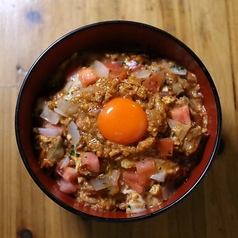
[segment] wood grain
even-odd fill
[[[1,0],[0,5],[0,146],[1,165],[0,170],[0,237],[6,238],[15,237],[20,237],[20,230],[29,229],[32,233],[34,238],[63,237],[81,238],[98,237],[155,237],[172,238],[176,237],[187,238],[208,238],[212,237],[221,238],[225,237],[234,238],[238,237],[238,192],[237,188],[238,170],[238,69],[238,2],[234,0],[138,0],[132,1],[120,0],[70,0],[66,1],[40,0],[29,1],[25,0]],[[211,74],[219,93],[223,112],[223,126],[222,135],[225,147],[222,153],[216,157],[207,175],[194,191],[174,208],[154,218],[134,223],[119,224],[113,223],[104,223],[83,219],[72,214],[55,204],[38,188],[30,177],[21,161],[15,140],[14,127],[14,113],[18,91],[26,73],[36,58],[53,42],[61,36],[74,29],[90,23],[113,19],[119,19],[139,21],[164,29],[186,43],[202,60]]]

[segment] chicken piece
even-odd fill
[[[183,149],[185,153],[187,156],[191,154],[196,151],[198,147],[202,137],[203,133],[202,128],[199,126],[194,126],[196,127],[192,127],[187,134],[184,140],[183,147]]]
[[[62,138],[59,136],[55,138],[48,137],[41,135],[39,135],[38,139],[39,143],[40,151],[39,161],[42,168],[44,167],[48,168],[51,167],[61,159],[64,155],[64,151]]]

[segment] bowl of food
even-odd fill
[[[16,105],[15,128],[17,143],[24,165],[35,182],[49,198],[67,210],[76,214],[104,221],[131,221],[151,217],[160,213],[175,205],[193,190],[206,173],[218,149],[221,133],[221,109],[218,95],[212,79],[204,65],[194,52],[178,39],[162,30],[142,23],[126,21],[107,21],[84,26],[65,35],[55,42],[41,54],[29,70],[21,87]]]

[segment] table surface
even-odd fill
[[[1,160],[0,175],[0,237],[4,238],[19,237],[31,237],[27,230],[31,232],[34,238],[55,237],[59,238],[68,237],[74,238],[103,237],[128,237],[199,238],[232,238],[238,237],[238,191],[237,187],[238,173],[238,123],[238,23],[238,0],[136,0],[132,1],[124,0],[54,0],[1,0],[0,5],[0,153]],[[219,154],[215,159],[206,176],[193,192],[175,207],[160,215],[143,221],[122,224],[101,222],[83,219],[72,214],[57,205],[44,194],[31,179],[22,162],[16,144],[14,128],[14,115],[16,101],[19,89],[28,69],[38,56],[53,42],[63,35],[70,31],[87,24],[99,21],[114,19],[132,20],[147,23],[165,30],[178,38],[188,45],[200,58],[204,62],[214,81],[219,94],[223,111],[222,147]]]

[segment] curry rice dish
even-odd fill
[[[109,53],[101,54],[85,52],[75,54],[60,66],[50,80],[52,89],[50,93],[38,99],[34,113],[35,125],[33,129],[35,149],[37,153],[40,167],[58,183],[59,190],[72,196],[79,202],[98,210],[109,211],[119,210],[131,213],[142,211],[147,208],[161,204],[169,198],[187,179],[200,160],[207,137],[207,114],[203,102],[203,97],[196,76],[183,67],[170,60],[151,57],[145,54],[127,53]]]

